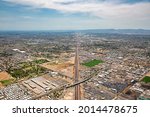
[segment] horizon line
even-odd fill
[[[103,29],[97,28],[91,28],[87,29],[46,29],[38,30],[34,30],[34,29],[32,30],[28,29],[30,30],[26,29],[27,30],[21,29],[17,29],[15,30],[16,29],[12,30],[0,30],[1,32],[4,31],[78,31],[91,30],[141,30],[150,31],[150,27],[149,29],[145,28],[101,28]]]

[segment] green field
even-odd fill
[[[13,80],[11,79],[7,80],[4,80],[0,81],[4,86],[6,86],[12,83]]]
[[[146,83],[149,83],[150,81],[150,77],[149,76],[145,76],[142,81]]]
[[[99,60],[93,59],[95,60],[92,60],[88,62],[83,63],[82,65],[84,65],[88,67],[92,67],[99,64],[99,63],[103,63],[105,61]]]

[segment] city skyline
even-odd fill
[[[113,0],[115,1],[107,0],[43,0],[6,0],[0,0],[0,13],[1,17],[0,22],[0,30],[63,30],[98,29],[113,29],[111,28],[120,29],[150,29],[150,22],[149,24],[150,16],[150,1],[148,0],[142,0],[144,1],[136,0]]]

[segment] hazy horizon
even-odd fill
[[[95,29],[97,28],[93,29],[47,29],[39,30],[41,29],[35,30],[29,30],[31,29],[26,30],[22,29],[22,30],[21,29],[11,30],[0,30],[1,32],[5,31],[3,32],[7,31],[5,32],[9,31],[84,31],[92,30],[90,31],[95,30],[107,30],[105,31],[110,30],[118,31],[117,30],[119,31],[120,30],[130,30],[128,31],[132,30],[137,31],[135,30],[140,31],[138,30],[146,31],[150,31],[150,29],[146,29],[142,28],[144,29],[140,28],[135,29],[137,28],[133,29],[135,28],[128,29],[127,27],[127,29],[123,28],[117,29],[118,28],[114,29],[116,28],[101,29]]]

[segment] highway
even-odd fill
[[[79,60],[78,47],[78,39],[77,41],[76,50],[75,57],[74,70],[74,81],[76,84],[79,80]],[[81,98],[81,92],[80,85],[76,85],[75,87],[75,91],[74,98],[76,100],[80,100]]]
[[[81,81],[79,78],[80,77],[79,74],[79,61],[78,46],[78,38],[77,41],[75,53],[75,57],[74,68],[74,83],[68,86],[63,86],[53,90],[47,92],[38,96],[32,98],[32,101],[34,99],[38,99],[49,94],[54,92],[57,91],[63,90],[64,88],[67,89],[65,88],[75,87],[74,94],[74,99],[77,100],[81,100],[81,91],[80,84],[85,82],[89,80],[91,78],[85,78],[85,79]]]

